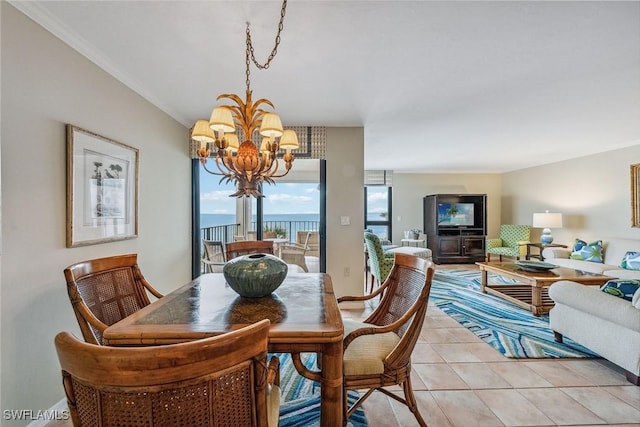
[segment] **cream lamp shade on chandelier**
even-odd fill
[[[561,213],[550,213],[548,210],[543,213],[533,213],[533,219],[532,226],[536,228],[543,228],[543,231],[540,240],[545,245],[551,244],[553,241],[553,237],[551,233],[551,228],[562,228],[563,224],[563,218]]]
[[[250,85],[250,66],[251,60],[259,70],[268,68],[277,51],[286,10],[287,0],[283,0],[279,25],[275,45],[266,63],[262,65],[256,61],[252,44],[249,23],[247,23],[245,60],[246,70],[246,96],[244,102],[237,94],[220,94],[217,99],[229,99],[236,105],[223,105],[214,108],[209,120],[197,120],[193,126],[191,138],[201,144],[197,153],[203,167],[208,173],[221,176],[220,182],[232,182],[236,184],[236,191],[231,197],[253,196],[262,197],[261,187],[264,182],[274,185],[274,178],[281,178],[290,172],[294,158],[292,151],[299,147],[297,136],[293,130],[284,130],[279,116],[275,113],[262,109],[264,105],[275,108],[269,99],[262,98],[253,103]],[[259,145],[252,141],[256,128],[263,138]],[[208,169],[207,164],[212,155],[217,170]],[[239,138],[235,133],[236,125],[240,127],[244,141],[240,143]],[[284,172],[278,174],[281,159],[284,163]],[[283,150],[282,158],[278,158],[279,149]]]

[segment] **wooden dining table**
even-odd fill
[[[237,295],[226,283],[222,273],[204,274],[106,329],[103,334],[104,345],[122,346],[161,345],[188,341],[217,335],[234,330],[266,318],[271,321],[268,350],[275,353],[290,353],[295,366],[299,373],[305,377],[319,382],[321,387],[321,403],[320,426],[342,426],[343,413],[342,396],[343,324],[330,276],[324,273],[288,274],[280,287],[270,296],[259,298],[244,298]],[[321,367],[317,372],[306,368],[300,358],[300,353],[313,352],[318,354]]]

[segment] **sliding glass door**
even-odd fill
[[[276,179],[276,185],[264,185],[262,191],[265,197],[260,199],[243,197],[238,199],[229,197],[235,190],[235,185],[228,183],[220,183],[220,177],[206,173],[198,161],[194,161],[193,218],[193,255],[192,274],[195,278],[201,271],[200,261],[202,239],[222,241],[224,243],[239,239],[252,239],[279,238],[294,243],[304,244],[309,234],[308,249],[306,254],[309,271],[325,271],[324,244],[324,217],[325,207],[324,160],[310,159],[296,159],[290,173],[285,177]]]

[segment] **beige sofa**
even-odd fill
[[[617,278],[640,279],[640,271],[623,269],[619,266],[627,251],[640,251],[640,240],[625,239],[617,238],[598,238],[603,241],[604,259],[604,263],[597,263],[589,261],[569,259],[572,250],[557,248],[545,248],[542,253],[545,262],[551,263],[560,266],[609,276]],[[596,240],[582,239],[589,242]]]
[[[640,385],[640,290],[635,292],[632,302],[603,292],[596,286],[587,286],[571,281],[558,281],[549,287],[549,296],[556,302],[549,314],[549,323],[556,336],[556,341],[562,342],[563,335],[567,337],[607,359],[625,370],[626,378],[635,385]]]

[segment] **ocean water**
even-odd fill
[[[236,224],[235,214],[200,214],[200,227],[204,228],[222,225]],[[293,222],[298,221],[313,221],[320,222],[319,214],[264,214],[264,221],[268,223],[276,221],[283,221],[281,222],[289,221]],[[252,220],[254,223],[256,220],[255,215]]]

